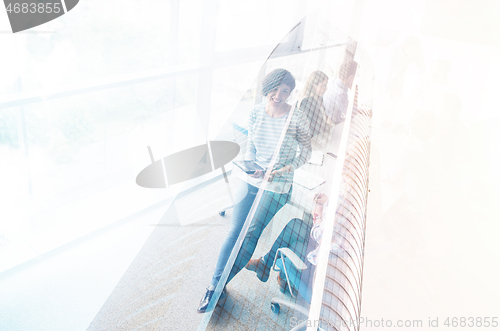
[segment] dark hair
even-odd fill
[[[320,71],[315,71],[310,74],[310,75],[306,83],[303,95],[303,97],[313,96],[315,93],[314,88],[319,84],[326,80],[327,81],[328,81],[328,77],[324,72]]]
[[[262,83],[262,92],[265,97],[267,94],[282,84],[285,84],[291,88],[290,93],[295,87],[295,80],[291,73],[284,69],[275,69],[267,75],[264,79]]]

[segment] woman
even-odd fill
[[[324,215],[323,209],[328,200],[328,196],[322,193],[319,193],[314,196],[313,220],[308,221],[297,218],[290,220],[275,241],[269,252],[260,258],[250,260],[246,266],[247,269],[255,272],[258,279],[263,282],[267,282],[278,249],[286,247],[292,250],[301,260],[305,262],[306,266],[304,271],[296,269],[290,261],[285,258],[285,265],[284,267],[281,259],[276,260],[276,264],[281,271],[277,276],[280,289],[283,292],[287,289],[294,292],[299,291],[308,302],[310,302],[312,283],[317,261],[318,247],[322,234],[322,222]],[[286,276],[284,272],[285,266],[288,271],[288,278],[293,287],[289,289],[286,283]]]
[[[310,130],[311,136],[320,139],[328,136],[329,126],[327,123],[325,109],[323,102],[323,96],[326,92],[328,81],[328,76],[321,71],[314,71],[308,78],[303,94],[302,100],[300,104],[300,109],[306,114],[310,124]]]
[[[311,148],[309,128],[309,124],[305,115],[297,109],[293,109],[286,101],[295,87],[295,80],[289,71],[283,69],[276,69],[267,75],[262,82],[262,93],[266,98],[265,102],[255,106],[250,115],[247,151],[244,160],[253,161],[263,169],[272,168],[269,178],[265,178],[265,171],[259,170],[250,175],[242,173],[239,181],[240,186],[236,193],[236,203],[233,210],[230,229],[221,249],[211,283],[197,311],[204,314],[208,306],[238,237],[243,227],[260,187],[264,184],[264,191],[258,204],[239,252],[228,278],[227,283],[245,266],[252,256],[261,233],[275,215],[287,202],[291,194],[294,170],[303,165],[311,157]],[[280,142],[284,129],[286,133]],[[225,296],[225,288],[221,296]],[[267,179],[266,183],[262,182]]]
[[[311,302],[313,280],[318,260],[319,248],[322,239],[324,227],[323,219],[325,215],[324,207],[329,199],[327,195],[320,193],[314,196],[313,220],[291,219],[279,235],[268,253],[260,258],[251,260],[246,266],[247,269],[255,272],[258,279],[264,282],[267,280],[275,259],[277,250],[281,248],[286,247],[293,251],[307,267],[302,270],[297,269],[289,258],[277,259],[275,264],[280,270],[278,277],[278,283],[283,293],[287,287],[286,279],[287,277],[292,287],[291,291],[298,291],[307,302]],[[358,152],[366,142],[361,139],[355,139],[353,143],[348,144],[335,216],[335,220],[332,234],[329,259],[337,257],[354,261],[357,265],[361,265],[361,251],[360,216],[352,201],[362,201],[358,191],[362,191],[358,180],[353,180],[358,177],[352,170],[359,162]],[[286,268],[287,274],[283,273]]]

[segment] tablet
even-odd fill
[[[252,174],[256,172],[254,171],[261,170],[265,172],[265,170],[256,163],[254,161],[244,160],[246,161],[239,160],[237,161],[233,161],[233,163],[246,173],[248,174]]]

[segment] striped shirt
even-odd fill
[[[252,160],[265,169],[272,167],[272,170],[277,170],[287,165],[294,167],[290,173],[279,176],[275,176],[272,181],[267,184],[265,189],[271,191],[278,193],[286,193],[289,191],[293,181],[293,171],[301,166],[310,159],[312,153],[311,146],[311,139],[308,120],[304,113],[298,109],[294,109],[292,116],[283,141],[280,147],[278,156],[274,165],[270,164],[277,148],[282,133],[285,128],[288,118],[293,110],[280,117],[270,117],[265,110],[265,102],[255,106],[250,115],[247,151],[245,156],[245,160]],[[259,187],[263,178],[254,178],[247,175],[242,178],[250,184]]]

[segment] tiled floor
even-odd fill
[[[179,226],[179,207],[186,203],[173,204],[154,230],[90,325],[89,330],[195,330],[204,316],[196,313],[196,308],[210,280],[222,241],[228,228],[231,210],[227,212],[226,217],[220,217],[215,209],[205,220],[183,226]],[[297,315],[284,307],[278,316],[270,310],[270,305],[272,297],[287,298],[278,289],[275,272],[267,283],[261,283],[251,271],[243,270],[228,286],[228,296],[218,304],[207,329],[220,330],[286,330],[275,325],[290,325],[290,318]],[[226,189],[224,182],[215,182],[196,191],[196,196],[200,196],[200,191],[215,192]],[[190,194],[183,197],[183,201],[190,200]]]
[[[265,283],[260,282],[251,271],[244,270],[234,278],[228,287],[228,295],[225,299],[221,300],[216,308],[206,330],[290,330],[294,325],[292,321],[293,316],[300,321],[307,317],[286,307],[282,306],[278,313],[271,311],[271,298],[278,298],[283,299],[293,303],[297,303],[307,307],[307,303],[300,297],[297,299],[293,298],[288,292],[284,294],[280,292],[276,278],[276,272],[272,272],[269,280]]]
[[[77,242],[14,271],[0,275],[0,330],[196,330],[204,316],[196,313],[197,306],[210,280],[223,239],[229,227],[230,209],[224,218],[218,215],[219,206],[214,205],[203,220],[181,226],[179,218],[180,209],[190,205],[190,194],[181,197],[180,203],[161,206],[143,215]],[[293,316],[301,321],[302,316],[283,307],[278,315],[271,311],[270,305],[272,297],[291,298],[289,294],[284,295],[279,291],[274,271],[266,283],[261,283],[252,272],[245,269],[240,272],[228,286],[228,297],[221,302],[216,312],[221,312],[219,321],[214,314],[207,329],[220,330],[288,330]],[[197,190],[195,204],[204,191],[206,196],[229,194],[222,177]],[[266,234],[254,254],[261,254],[274,239],[271,234]],[[280,227],[278,219],[269,229],[271,233]],[[296,210],[289,206],[284,219]]]

